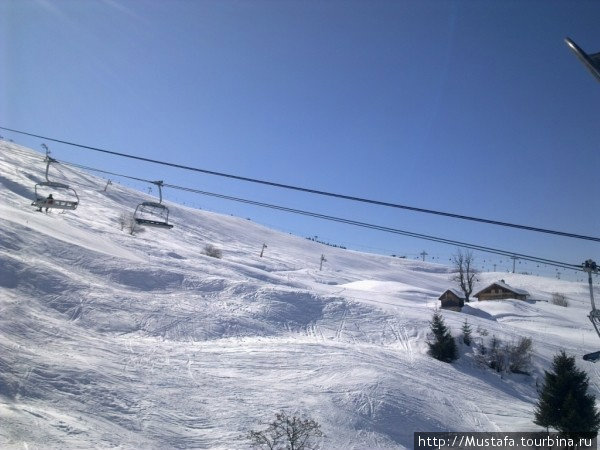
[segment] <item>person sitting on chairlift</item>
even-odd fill
[[[46,199],[45,198],[43,204],[40,200],[42,199],[40,198],[38,198],[38,209],[37,211],[41,212],[44,205],[51,205],[53,202],[54,201],[52,193],[51,195],[50,193]],[[48,210],[48,208],[46,208],[46,213]]]
[[[49,194],[45,202],[46,206],[45,211],[47,214],[50,205],[51,205],[54,203],[53,194]],[[40,210],[41,212],[41,207]]]

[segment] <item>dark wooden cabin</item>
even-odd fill
[[[438,298],[441,302],[441,309],[448,309],[456,311],[460,311],[463,306],[465,301],[465,297],[464,293],[458,290],[454,289],[448,289]]]

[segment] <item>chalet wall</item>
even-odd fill
[[[457,312],[461,312],[462,308],[461,306],[442,306],[442,308],[448,310]]]
[[[492,300],[497,300],[514,298],[516,299],[525,300],[526,296],[521,294],[517,294],[511,291],[506,290],[497,288],[494,288],[478,294],[477,297],[479,301]]]
[[[464,302],[461,298],[457,297],[454,293],[450,291],[446,291],[446,292],[442,294],[439,298],[441,301],[441,307],[445,309],[450,309],[460,311],[460,308],[463,306]]]

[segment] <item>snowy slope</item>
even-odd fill
[[[587,319],[587,285],[522,275],[483,273],[479,288],[502,277],[511,285],[528,290],[537,302],[514,301],[471,303],[463,313],[443,312],[455,336],[466,316],[472,325],[508,341],[520,336],[533,337],[535,354],[533,375],[498,375],[475,364],[470,350],[463,347],[464,357],[450,366],[426,356],[428,324],[440,293],[450,286],[448,269],[442,266],[338,249],[268,229],[249,221],[169,204],[174,230],[149,229],[134,237],[119,229],[116,218],[150,197],[113,183],[104,193],[105,180],[64,166],[51,166],[51,178],[75,186],[82,201],[76,212],[41,214],[30,206],[34,184],[43,180],[45,166],[41,154],[0,140],[0,368],[0,448],[249,448],[243,435],[272,419],[278,410],[310,415],[324,426],[323,448],[412,448],[413,431],[499,431],[536,430],[531,414],[537,397],[535,383],[559,348],[578,355],[600,348],[600,343]],[[564,293],[572,304],[567,309],[547,303],[554,291]],[[201,252],[207,243],[223,250],[223,259],[210,258]],[[595,394],[599,387],[596,366],[577,360],[589,372]],[[318,271],[320,254],[328,257],[322,271]],[[268,245],[263,258],[258,257],[263,243]]]

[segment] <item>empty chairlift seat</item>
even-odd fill
[[[173,225],[169,223],[169,210],[166,206],[162,204],[162,189],[163,181],[156,181],[152,183],[159,187],[159,202],[141,202],[136,208],[133,216],[136,223],[142,226],[146,226],[169,229],[173,228]]]
[[[152,202],[141,202],[136,208],[134,215],[134,219],[138,225],[170,229],[174,226],[168,223],[169,212],[168,208],[160,203]]]

